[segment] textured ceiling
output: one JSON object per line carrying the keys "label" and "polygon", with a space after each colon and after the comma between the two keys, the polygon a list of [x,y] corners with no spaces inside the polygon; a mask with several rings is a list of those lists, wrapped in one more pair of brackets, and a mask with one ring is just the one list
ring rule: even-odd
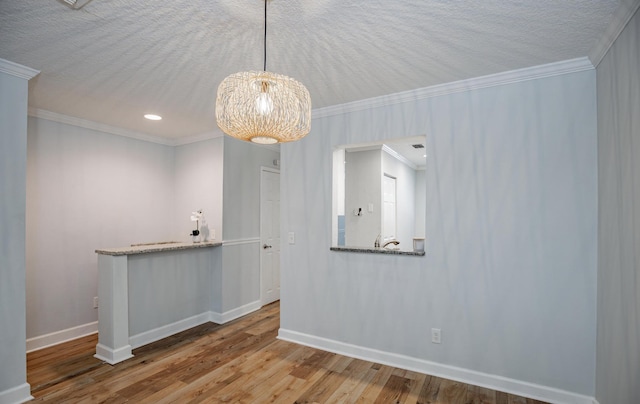
{"label": "textured ceiling", "polygon": [[[161,137],[180,138],[218,131],[213,113],[218,83],[232,72],[262,69],[263,14],[265,4],[260,0],[177,0],[169,1],[127,0],[93,0],[80,10],[73,10],[57,0],[0,0],[0,57],[42,71],[30,84],[29,106]],[[618,4],[619,0],[402,0],[316,0],[312,1],[272,0],[268,7],[267,70],[295,77],[308,87],[315,109],[388,94],[516,69],[586,56],[601,38]],[[146,121],[141,115],[152,111],[165,117],[161,122]]]}

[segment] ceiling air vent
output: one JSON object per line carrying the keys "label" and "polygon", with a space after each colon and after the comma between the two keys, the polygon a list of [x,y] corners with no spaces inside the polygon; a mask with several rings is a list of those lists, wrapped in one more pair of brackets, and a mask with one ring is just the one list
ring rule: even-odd
{"label": "ceiling air vent", "polygon": [[420,149],[424,148],[424,145],[420,144],[413,144],[412,147],[416,149]]}

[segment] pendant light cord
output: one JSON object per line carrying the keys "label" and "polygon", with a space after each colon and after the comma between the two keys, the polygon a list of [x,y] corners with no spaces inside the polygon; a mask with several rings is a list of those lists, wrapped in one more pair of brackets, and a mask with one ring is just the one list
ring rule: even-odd
{"label": "pendant light cord", "polygon": [[267,48],[266,44],[267,36],[267,0],[265,0],[264,19],[265,20],[264,27],[264,64],[263,69],[266,73],[267,53]]}

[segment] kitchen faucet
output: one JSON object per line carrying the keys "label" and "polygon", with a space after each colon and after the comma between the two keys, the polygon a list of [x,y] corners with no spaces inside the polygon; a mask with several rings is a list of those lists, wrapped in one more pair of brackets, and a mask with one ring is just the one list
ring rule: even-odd
{"label": "kitchen faucet", "polygon": [[390,240],[386,242],[385,242],[383,246],[382,247],[384,248],[388,246],[390,244],[398,245],[400,242],[396,240]]}

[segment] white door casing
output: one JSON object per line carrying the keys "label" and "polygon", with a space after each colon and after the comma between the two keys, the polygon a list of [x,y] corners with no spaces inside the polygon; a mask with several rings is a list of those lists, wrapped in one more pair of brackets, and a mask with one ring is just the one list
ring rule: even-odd
{"label": "white door casing", "polygon": [[385,174],[383,177],[383,203],[382,238],[383,242],[391,240],[395,240],[397,236],[396,231],[396,218],[397,214],[396,207],[396,179]]}
{"label": "white door casing", "polygon": [[260,203],[260,267],[261,305],[265,305],[280,299],[280,178],[279,171],[271,168],[261,167],[261,174]]}

